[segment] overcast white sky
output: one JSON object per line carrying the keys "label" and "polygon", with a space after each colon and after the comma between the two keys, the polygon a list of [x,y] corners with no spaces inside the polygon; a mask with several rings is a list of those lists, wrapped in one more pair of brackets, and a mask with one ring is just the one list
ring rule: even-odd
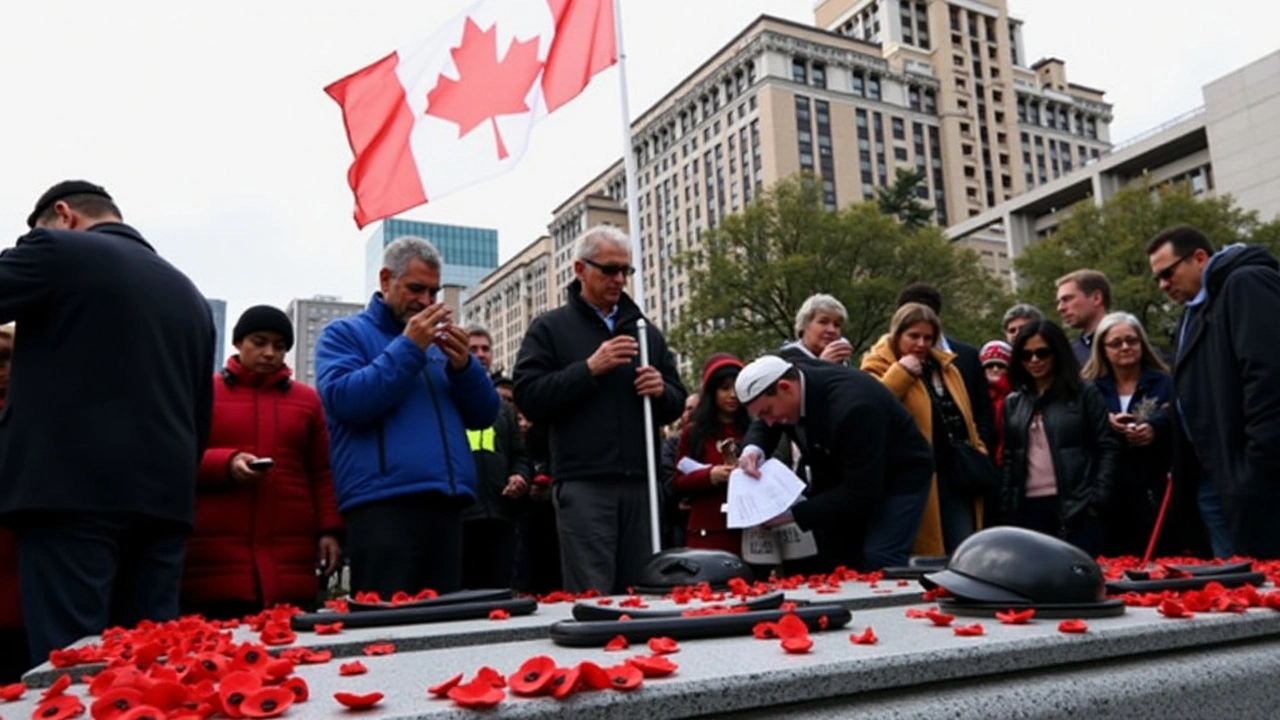
{"label": "overcast white sky", "polygon": [[[247,305],[263,302],[284,306],[290,298],[323,293],[363,302],[363,233],[355,229],[346,175],[350,159],[338,108],[322,91],[323,86],[426,34],[469,4],[468,0],[226,0],[215,3],[65,0],[59,3],[9,2],[0,12],[0,244],[6,247],[25,231],[25,218],[39,193],[61,178],[86,178],[109,188],[132,223],[211,297],[227,298],[229,325]],[[1112,140],[1122,140],[1201,104],[1201,85],[1278,49],[1275,31],[1280,10],[1273,0],[1233,0],[1214,6],[1180,0],[1009,0],[1012,14],[1023,19],[1026,51],[1031,60],[1050,55],[1066,60],[1069,80],[1105,90],[1115,109]],[[544,232],[553,208],[619,156],[621,144],[616,69],[601,74],[582,96],[538,125],[525,159],[512,173],[407,213],[410,218],[499,228],[502,260]],[[812,0],[622,0],[633,117],[639,114],[761,13],[812,23]]]}

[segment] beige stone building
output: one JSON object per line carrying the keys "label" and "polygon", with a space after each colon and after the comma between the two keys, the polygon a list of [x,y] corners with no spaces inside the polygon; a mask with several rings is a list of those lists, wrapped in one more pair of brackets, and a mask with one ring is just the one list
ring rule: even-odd
{"label": "beige stone building", "polygon": [[554,298],[561,294],[556,292],[550,278],[552,238],[544,235],[531,243],[469,290],[462,317],[467,325],[481,325],[492,335],[493,367],[510,374],[525,331],[534,317],[560,303]]}

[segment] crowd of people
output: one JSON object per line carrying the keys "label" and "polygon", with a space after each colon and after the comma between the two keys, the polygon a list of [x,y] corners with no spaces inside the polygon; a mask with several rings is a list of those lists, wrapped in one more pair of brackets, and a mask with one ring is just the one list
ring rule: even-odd
{"label": "crowd of people", "polygon": [[[509,377],[493,370],[490,333],[459,324],[439,297],[444,260],[429,240],[404,236],[386,246],[376,292],[362,313],[328,324],[316,345],[316,387],[294,381],[285,360],[296,338],[288,316],[270,305],[251,306],[234,324],[233,353],[218,373],[207,372],[215,338],[208,307],[194,285],[129,226],[105,188],[69,180],[42,194],[17,245],[0,255],[0,323],[0,419],[0,679],[7,680],[60,647],[110,626],[191,613],[232,619],[278,603],[313,606],[327,579],[347,566],[351,591],[381,595],[509,586],[524,592],[628,592],[652,555],[647,436],[661,440],[662,544],[742,553],[761,532],[813,533],[813,549],[754,569],[786,573],[904,566],[912,556],[946,556],[981,527],[1011,523],[1063,538],[1094,554],[1143,555],[1158,524],[1161,553],[1279,558],[1280,363],[1273,359],[1280,328],[1268,315],[1280,308],[1280,264],[1262,249],[1242,244],[1216,249],[1199,230],[1177,225],[1151,239],[1147,255],[1154,280],[1184,311],[1166,355],[1134,315],[1113,309],[1107,276],[1082,268],[1057,282],[1058,324],[1032,305],[1015,305],[1003,316],[1004,337],[976,347],[946,334],[941,294],[924,282],[903,287],[886,333],[868,348],[856,348],[840,332],[849,315],[838,298],[818,292],[796,309],[795,338],[757,359],[714,352],[687,393],[672,350],[624,290],[634,268],[631,240],[613,227],[592,227],[578,239],[565,304],[533,320]],[[770,457],[787,464],[808,487],[794,506],[755,529],[728,528],[722,507],[736,471],[749,483]],[[650,361],[641,364],[641,331]]]}

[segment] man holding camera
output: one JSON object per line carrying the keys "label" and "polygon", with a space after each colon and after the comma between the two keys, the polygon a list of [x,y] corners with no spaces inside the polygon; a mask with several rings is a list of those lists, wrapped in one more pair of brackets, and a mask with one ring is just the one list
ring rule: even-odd
{"label": "man holding camera", "polygon": [[374,294],[364,312],[326,325],[316,347],[317,382],[330,432],[333,476],[339,507],[346,522],[352,591],[376,591],[385,599],[398,591],[413,593],[428,588],[444,593],[459,589],[461,574],[461,511],[476,499],[476,470],[465,430],[491,427],[497,415],[500,400],[483,366],[470,355],[467,330],[452,323],[451,310],[437,300],[443,259],[430,241],[404,236],[387,245],[379,278],[381,291]]}

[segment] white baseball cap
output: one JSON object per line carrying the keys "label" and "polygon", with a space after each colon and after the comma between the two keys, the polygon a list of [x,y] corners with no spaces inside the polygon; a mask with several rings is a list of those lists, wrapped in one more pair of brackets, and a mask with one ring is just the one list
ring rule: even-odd
{"label": "white baseball cap", "polygon": [[773,355],[765,355],[745,366],[738,375],[735,382],[735,392],[740,403],[744,405],[751,403],[762,394],[780,378],[794,367],[791,363],[780,357]]}

